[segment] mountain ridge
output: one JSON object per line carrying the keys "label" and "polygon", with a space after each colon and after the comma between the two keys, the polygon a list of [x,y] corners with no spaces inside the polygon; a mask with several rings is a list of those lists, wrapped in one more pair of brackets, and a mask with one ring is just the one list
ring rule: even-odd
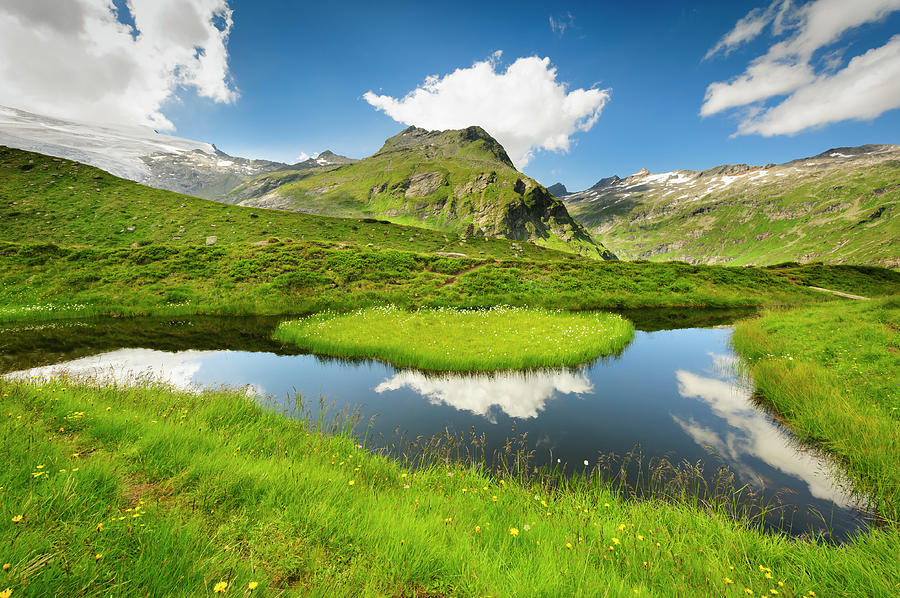
{"label": "mountain ridge", "polygon": [[700,171],[680,170],[654,174],[645,169],[624,178],[614,176],[603,178],[590,188],[561,196],[572,214],[624,259],[676,259],[692,263],[767,264],[779,261],[853,263],[900,267],[899,231],[889,223],[900,202],[900,145],[869,144],[856,147],[832,148],[811,157],[801,158],[777,165],[724,164]]}

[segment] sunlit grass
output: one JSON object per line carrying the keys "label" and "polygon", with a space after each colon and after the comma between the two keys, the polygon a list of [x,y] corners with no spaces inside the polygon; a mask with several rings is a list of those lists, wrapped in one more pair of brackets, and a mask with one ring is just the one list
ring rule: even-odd
{"label": "sunlit grass", "polygon": [[634,325],[620,315],[596,312],[572,312],[503,307],[481,310],[437,309],[405,310],[392,306],[363,309],[344,314],[325,313],[281,324],[275,331],[276,338],[295,343],[303,348],[317,353],[348,357],[370,357],[384,360],[398,366],[434,370],[474,371],[577,365],[601,356],[621,353],[634,336]]}
{"label": "sunlit grass", "polygon": [[0,382],[0,529],[0,563],[11,566],[0,574],[0,592],[10,587],[13,595],[211,596],[217,586],[234,596],[261,595],[396,596],[746,596],[809,596],[892,596],[900,583],[896,566],[897,533],[871,530],[838,548],[759,533],[758,526],[686,503],[624,500],[599,478],[578,477],[549,485],[494,476],[477,467],[435,464],[413,469],[365,449],[342,428],[330,435],[326,427],[265,411],[244,394],[215,391],[196,395],[172,391],[167,387],[98,387],[61,381]]}
{"label": "sunlit grass", "polygon": [[746,361],[755,383],[769,405],[786,418],[788,424],[798,436],[821,446],[844,462],[849,472],[862,488],[873,493],[879,512],[897,525],[900,520],[900,399],[898,380],[900,373],[900,296],[880,300],[855,302],[841,301],[786,311],[770,311],[759,318],[746,321],[738,326],[733,337],[734,348]]}

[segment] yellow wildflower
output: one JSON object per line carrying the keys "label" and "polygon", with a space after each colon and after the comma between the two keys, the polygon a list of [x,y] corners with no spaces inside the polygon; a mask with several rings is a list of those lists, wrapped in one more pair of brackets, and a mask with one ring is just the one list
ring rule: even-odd
{"label": "yellow wildflower", "polygon": [[568,540],[565,545],[567,549],[573,549],[573,546],[570,541],[569,543]]}
{"label": "yellow wildflower", "polygon": [[9,563],[5,563],[2,568],[5,571],[9,570],[11,566],[11,564]]}
{"label": "yellow wildflower", "polygon": [[103,527],[103,523],[101,522],[102,523],[98,523],[96,527],[96,531],[102,531]]}
{"label": "yellow wildflower", "polygon": [[767,572],[766,572],[764,576],[767,579],[772,579],[773,577],[771,573]]}
{"label": "yellow wildflower", "polygon": [[621,543],[619,539],[614,537],[612,539],[613,544],[616,545],[620,545]]}
{"label": "yellow wildflower", "polygon": [[248,583],[248,589],[251,591],[255,590],[258,586],[258,582],[254,581],[252,581]]}
{"label": "yellow wildflower", "polygon": [[354,480],[350,480],[348,483],[349,486],[351,486],[355,484],[355,481]]}
{"label": "yellow wildflower", "polygon": [[224,581],[223,581],[216,583],[214,587],[214,593],[224,593],[228,585],[228,583]]}
{"label": "yellow wildflower", "polygon": [[642,535],[637,535],[637,540],[642,541],[644,540],[644,536]]}
{"label": "yellow wildflower", "polygon": [[481,527],[480,525],[476,525],[474,529],[475,533],[480,533],[481,531]]}
{"label": "yellow wildflower", "polygon": [[735,583],[733,581],[733,580],[728,577],[725,577],[724,579],[724,583],[727,585]]}
{"label": "yellow wildflower", "polygon": [[622,524],[617,527],[617,531],[623,531],[626,529],[626,525],[624,524]]}
{"label": "yellow wildflower", "polygon": [[95,556],[95,560],[99,560],[98,561],[103,557],[102,553],[97,553]]}
{"label": "yellow wildflower", "polygon": [[492,496],[492,502],[496,502],[498,501],[498,497],[496,495]]}
{"label": "yellow wildflower", "polygon": [[21,515],[19,515],[12,517],[12,522],[14,523],[18,523],[22,521],[23,519],[23,515],[19,514]]}
{"label": "yellow wildflower", "polygon": [[774,595],[778,595],[779,594],[778,590],[772,589],[770,589],[770,593]]}
{"label": "yellow wildflower", "polygon": [[514,537],[516,537],[520,534],[518,528],[513,527],[509,527],[509,534]]}
{"label": "yellow wildflower", "polygon": [[12,594],[12,590],[13,589],[9,588],[4,589],[6,590],[0,591],[0,598],[10,598]]}

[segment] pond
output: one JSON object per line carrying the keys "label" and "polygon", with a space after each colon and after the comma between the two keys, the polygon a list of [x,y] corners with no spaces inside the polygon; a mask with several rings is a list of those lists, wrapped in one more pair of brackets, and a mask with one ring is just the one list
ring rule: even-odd
{"label": "pond", "polygon": [[473,375],[422,373],[369,360],[349,361],[303,354],[270,338],[279,318],[221,318],[195,317],[178,320],[140,319],[64,323],[0,328],[0,370],[11,376],[46,376],[64,372],[125,381],[150,376],[185,390],[217,385],[246,389],[281,411],[294,412],[298,393],[315,417],[321,399],[333,413],[346,409],[357,412],[362,423],[356,430],[371,445],[396,453],[411,451],[417,438],[466,437],[456,448],[469,452],[475,436],[484,455],[502,454],[510,442],[533,451],[532,465],[555,465],[575,472],[599,466],[608,473],[625,471],[620,478],[639,493],[649,485],[652,471],[665,472],[665,462],[691,472],[711,487],[726,467],[748,504],[772,507],[764,519],[768,528],[794,534],[826,532],[839,542],[866,524],[854,495],[837,480],[833,463],[803,446],[754,399],[752,388],[736,374],[735,358],[728,344],[731,331],[725,325],[747,312],[679,310],[647,310],[622,312],[636,323],[635,339],[618,358],[602,359],[576,368]]}

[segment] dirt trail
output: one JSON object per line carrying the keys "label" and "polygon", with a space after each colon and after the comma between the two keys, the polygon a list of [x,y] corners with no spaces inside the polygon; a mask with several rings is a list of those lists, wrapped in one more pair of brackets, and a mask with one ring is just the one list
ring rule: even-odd
{"label": "dirt trail", "polygon": [[442,288],[453,284],[462,276],[469,273],[489,265],[487,264],[498,263],[497,261],[486,261],[481,263],[474,265],[459,272],[442,282],[437,288]]}
{"label": "dirt trail", "polygon": [[819,291],[833,294],[839,296],[851,299],[860,300],[869,300],[870,298],[862,296],[850,294],[834,290],[832,290],[814,286],[809,286],[808,288]]}

